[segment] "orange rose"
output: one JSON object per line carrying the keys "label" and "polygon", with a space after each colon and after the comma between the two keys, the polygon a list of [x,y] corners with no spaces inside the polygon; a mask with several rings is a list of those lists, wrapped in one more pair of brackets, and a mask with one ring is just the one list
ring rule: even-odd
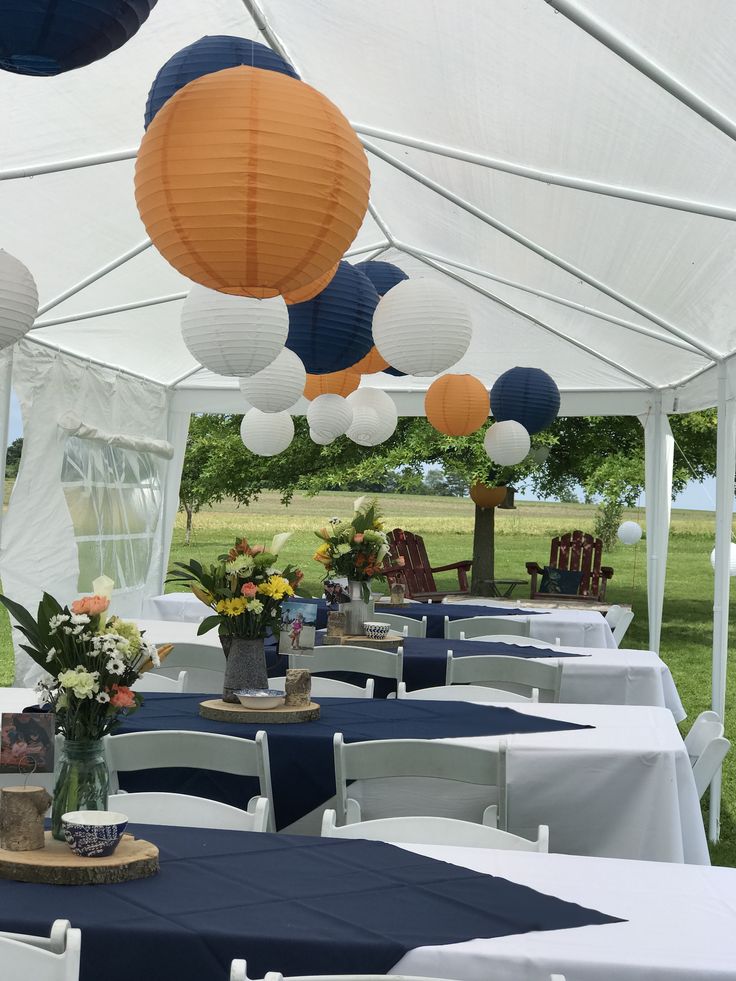
{"label": "orange rose", "polygon": [[125,686],[113,685],[112,688],[113,694],[110,701],[111,705],[119,709],[135,708],[137,703],[134,693],[130,688]]}
{"label": "orange rose", "polygon": [[89,616],[97,616],[105,612],[109,606],[109,598],[94,595],[92,596],[87,596],[73,602],[70,608],[72,613],[76,615],[85,614]]}
{"label": "orange rose", "polygon": [[257,593],[257,589],[256,585],[252,582],[247,582],[242,586],[241,591],[242,596],[248,599],[254,599]]}

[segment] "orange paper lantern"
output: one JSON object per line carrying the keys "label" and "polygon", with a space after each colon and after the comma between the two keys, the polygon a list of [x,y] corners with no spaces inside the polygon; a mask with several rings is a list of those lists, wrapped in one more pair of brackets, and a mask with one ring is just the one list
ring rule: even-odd
{"label": "orange paper lantern", "polygon": [[302,288],[284,293],[283,298],[286,304],[289,305],[305,302],[315,297],[325,289],[334,277],[340,263],[337,263],[325,274],[312,283]]}
{"label": "orange paper lantern", "polygon": [[425,414],[431,425],[441,433],[452,436],[462,436],[471,434],[480,428],[488,418],[490,407],[489,392],[476,377],[466,374],[446,374],[437,379],[430,385],[425,398]]}
{"label": "orange paper lantern", "polygon": [[135,196],[141,218],[155,246],[174,268],[197,283],[223,292],[262,298],[302,290],[328,274],[354,239],[367,209],[370,178],[365,151],[345,117],[333,103],[306,83],[276,72],[243,66],[216,72],[192,81],[170,98],[153,119],[141,143],[135,167]]}
{"label": "orange paper lantern", "polygon": [[349,370],[358,374],[371,374],[380,372],[389,367],[389,363],[382,357],[374,345],[368,353],[362,359],[351,366]]}
{"label": "orange paper lantern", "polygon": [[508,492],[507,486],[495,487],[490,487],[480,482],[473,484],[470,488],[470,496],[474,503],[482,509],[488,509],[500,506],[505,502]]}
{"label": "orange paper lantern", "polygon": [[356,374],[351,369],[336,372],[316,375],[308,373],[303,396],[310,401],[321,395],[328,394],[334,394],[345,397],[357,389],[360,384],[360,375]]}

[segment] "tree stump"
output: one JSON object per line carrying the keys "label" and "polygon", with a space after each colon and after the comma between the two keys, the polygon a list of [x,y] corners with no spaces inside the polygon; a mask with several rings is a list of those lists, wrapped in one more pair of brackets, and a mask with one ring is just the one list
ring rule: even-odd
{"label": "tree stump", "polygon": [[52,798],[44,788],[28,786],[14,786],[0,789],[0,848],[10,851],[32,851],[44,848],[44,815],[51,804]]}
{"label": "tree stump", "polygon": [[328,643],[334,639],[339,639],[345,634],[347,617],[345,613],[341,612],[328,612],[325,640]]}
{"label": "tree stump", "polygon": [[288,707],[302,707],[310,704],[311,680],[311,675],[308,669],[287,669],[285,683],[285,688],[286,696],[284,705]]}

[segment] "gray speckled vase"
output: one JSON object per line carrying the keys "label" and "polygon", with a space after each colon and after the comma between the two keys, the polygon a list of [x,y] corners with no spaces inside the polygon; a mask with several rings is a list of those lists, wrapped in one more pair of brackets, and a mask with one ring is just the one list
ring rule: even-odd
{"label": "gray speckled vase", "polygon": [[223,689],[223,701],[237,704],[238,700],[234,694],[236,690],[247,688],[268,689],[268,681],[263,638],[246,638],[221,636],[220,640],[226,657],[226,665]]}

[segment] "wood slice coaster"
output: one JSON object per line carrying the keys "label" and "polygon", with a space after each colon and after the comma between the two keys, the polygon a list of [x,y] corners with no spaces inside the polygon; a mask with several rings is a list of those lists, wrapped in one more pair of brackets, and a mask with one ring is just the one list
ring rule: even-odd
{"label": "wood slice coaster", "polygon": [[403,635],[395,632],[391,632],[382,640],[369,639],[366,635],[344,635],[339,638],[340,646],[356,646],[384,650],[394,650],[404,639]]}
{"label": "wood slice coaster", "polygon": [[31,851],[10,851],[0,848],[0,878],[32,883],[59,885],[82,885],[109,884],[135,880],[156,875],[159,870],[159,851],[156,845],[125,833],[113,855],[96,858],[86,858],[75,855],[66,843],[58,841],[47,831],[45,835],[45,848]]}
{"label": "wood slice coaster", "polygon": [[205,718],[214,721],[230,723],[299,723],[313,721],[320,717],[320,705],[311,701],[307,706],[292,706],[280,705],[270,709],[250,709],[239,704],[229,703],[219,699],[210,699],[200,703],[199,715]]}

